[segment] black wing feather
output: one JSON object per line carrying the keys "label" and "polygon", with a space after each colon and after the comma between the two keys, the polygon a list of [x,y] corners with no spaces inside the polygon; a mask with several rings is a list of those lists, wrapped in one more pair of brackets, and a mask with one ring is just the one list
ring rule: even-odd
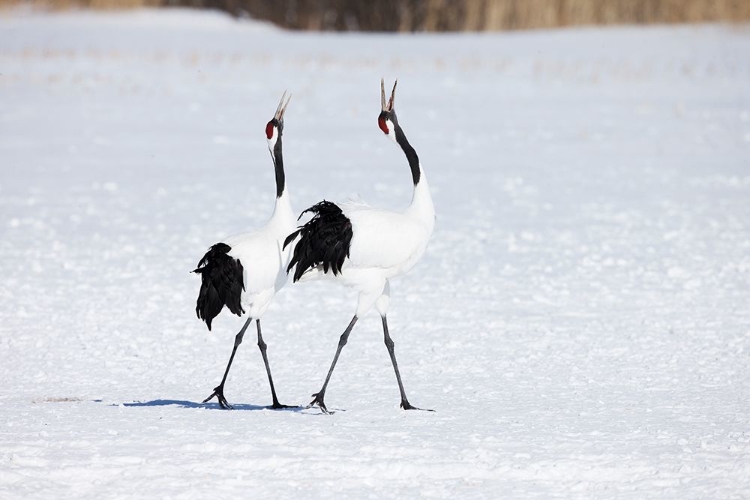
{"label": "black wing feather", "polygon": [[202,281],[196,306],[196,313],[199,318],[205,321],[209,330],[213,319],[218,315],[225,305],[234,314],[240,316],[245,312],[241,305],[241,296],[244,286],[243,266],[239,259],[233,258],[227,254],[232,248],[224,243],[217,243],[211,247],[200,261],[197,268],[193,272],[201,275]]}
{"label": "black wing feather", "polygon": [[352,234],[352,226],[350,221],[336,204],[325,200],[307,209],[300,216],[310,211],[314,214],[310,221],[301,226],[284,240],[284,249],[299,236],[300,238],[294,248],[287,272],[296,266],[293,281],[297,282],[307,270],[321,266],[326,273],[330,270],[336,275],[340,273],[345,260],[349,255]]}

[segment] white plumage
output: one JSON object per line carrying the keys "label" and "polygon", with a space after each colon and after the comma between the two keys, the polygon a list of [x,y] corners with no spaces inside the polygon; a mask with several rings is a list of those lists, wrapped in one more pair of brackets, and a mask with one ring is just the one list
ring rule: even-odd
{"label": "white plumage", "polygon": [[228,255],[246,264],[243,274],[245,288],[241,296],[241,303],[248,318],[260,319],[268,308],[276,293],[286,285],[288,278],[286,271],[291,252],[289,248],[282,248],[284,238],[295,228],[296,221],[286,189],[281,197],[277,198],[273,214],[267,223],[257,231],[235,235],[226,238],[222,241],[231,247]]}

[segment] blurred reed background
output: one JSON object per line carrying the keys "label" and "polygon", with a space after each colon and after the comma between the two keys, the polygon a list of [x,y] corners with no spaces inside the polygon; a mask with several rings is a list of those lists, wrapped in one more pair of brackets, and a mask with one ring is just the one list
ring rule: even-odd
{"label": "blurred reed background", "polygon": [[738,22],[750,20],[750,0],[37,0],[28,1],[0,0],[0,5],[31,5],[36,8],[64,9],[74,7],[110,9],[141,7],[183,6],[224,10],[236,16],[249,16],[270,21],[282,27],[301,30],[356,31],[483,31],[528,29],[581,25],[712,22],[723,21]]}

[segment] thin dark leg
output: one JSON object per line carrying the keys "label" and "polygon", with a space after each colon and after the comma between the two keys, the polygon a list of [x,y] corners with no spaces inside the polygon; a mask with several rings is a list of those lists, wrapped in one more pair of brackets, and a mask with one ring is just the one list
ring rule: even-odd
{"label": "thin dark leg", "polygon": [[228,409],[232,409],[232,406],[227,401],[223,393],[224,386],[236,352],[243,339],[246,330],[253,318],[248,318],[248,319],[238,334],[236,335],[233,349],[221,382],[214,390],[214,392],[202,402],[206,403],[214,397],[216,397],[221,408]]}
{"label": "thin dark leg", "polygon": [[[421,409],[413,406],[408,402],[400,374],[395,355],[395,345],[389,334],[386,317],[382,315],[382,321],[384,333],[384,340],[390,356],[393,365],[399,388],[401,397],[401,402],[400,407],[406,410],[421,410]],[[430,412],[434,410],[426,410]]]}
{"label": "thin dark leg", "polygon": [[262,337],[260,319],[256,320],[258,337],[258,346],[262,354],[269,381],[272,394],[273,403],[271,407],[273,409],[278,409],[289,408],[291,407],[279,403],[276,393],[271,373],[267,355],[267,346]]}
{"label": "thin dark leg", "polygon": [[348,326],[345,331],[341,336],[339,341],[337,350],[330,368],[324,383],[320,391],[312,395],[314,399],[307,407],[311,407],[317,404],[324,413],[332,413],[327,410],[324,400],[325,392],[338,359],[343,348],[346,344],[349,336],[354,326],[358,319],[359,318],[355,315]]}

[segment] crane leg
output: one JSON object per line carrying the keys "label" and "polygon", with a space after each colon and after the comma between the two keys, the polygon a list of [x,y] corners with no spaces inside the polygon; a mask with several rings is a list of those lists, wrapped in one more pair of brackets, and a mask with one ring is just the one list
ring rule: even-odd
{"label": "crane leg", "polygon": [[346,329],[340,338],[337,350],[330,368],[324,383],[320,391],[312,395],[314,398],[312,402],[308,405],[308,408],[317,404],[323,412],[327,414],[332,413],[328,411],[324,401],[325,392],[338,359],[343,348],[346,344],[349,336],[354,326],[358,319],[359,318],[355,315]]}
{"label": "crane leg", "polygon": [[233,349],[221,382],[214,390],[212,394],[202,402],[205,403],[216,397],[221,408],[226,409],[230,409],[234,408],[227,402],[223,392],[225,383],[237,349],[242,342],[245,333],[252,319],[253,318],[248,318],[248,319],[238,334],[236,335]]}
{"label": "crane leg", "polygon": [[290,408],[290,406],[280,404],[277,397],[272,377],[267,355],[267,344],[264,342],[261,331],[260,319],[256,320],[257,326],[258,342],[258,346],[261,352],[263,358],[269,381],[273,403],[270,408],[275,409],[279,409]]}
{"label": "crane leg", "polygon": [[[384,341],[393,365],[401,396],[401,402],[400,407],[406,410],[421,410],[423,409],[412,406],[408,401],[402,381],[395,354],[395,344],[391,338],[389,332],[386,317],[384,314],[382,320],[384,335]],[[433,410],[425,410],[428,411],[435,411]]]}

